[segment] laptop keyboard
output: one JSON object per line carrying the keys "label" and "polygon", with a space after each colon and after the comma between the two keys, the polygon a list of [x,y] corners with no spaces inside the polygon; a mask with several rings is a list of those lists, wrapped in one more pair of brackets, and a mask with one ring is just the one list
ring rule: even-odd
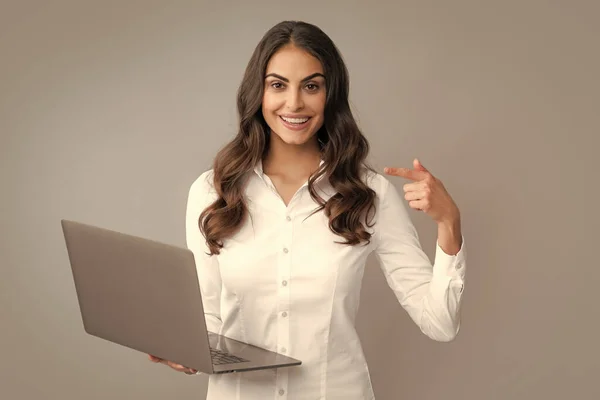
{"label": "laptop keyboard", "polygon": [[235,363],[247,362],[250,361],[239,357],[234,356],[230,354],[214,348],[210,348],[211,352],[211,356],[213,365],[217,365]]}

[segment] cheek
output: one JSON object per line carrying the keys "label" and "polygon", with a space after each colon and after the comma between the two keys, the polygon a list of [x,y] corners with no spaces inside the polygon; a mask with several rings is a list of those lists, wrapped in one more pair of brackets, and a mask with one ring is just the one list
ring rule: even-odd
{"label": "cheek", "polygon": [[324,112],[325,105],[326,101],[326,97],[324,92],[320,93],[321,94],[310,96],[309,100],[311,107],[316,113],[323,114]]}
{"label": "cheek", "polygon": [[267,94],[263,96],[262,105],[264,112],[269,113],[270,113],[277,110],[281,107],[281,102],[277,97],[272,95]]}

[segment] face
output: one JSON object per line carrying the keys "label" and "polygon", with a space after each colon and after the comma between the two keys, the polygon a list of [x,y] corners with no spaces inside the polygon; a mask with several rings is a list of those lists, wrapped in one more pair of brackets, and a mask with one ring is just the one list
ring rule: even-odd
{"label": "face", "polygon": [[280,140],[286,144],[305,146],[316,145],[317,141],[316,134],[323,124],[326,95],[325,88],[325,78],[323,68],[319,60],[303,50],[289,45],[282,48],[272,56],[267,66],[262,107],[262,112],[265,120],[270,127],[272,140]]}

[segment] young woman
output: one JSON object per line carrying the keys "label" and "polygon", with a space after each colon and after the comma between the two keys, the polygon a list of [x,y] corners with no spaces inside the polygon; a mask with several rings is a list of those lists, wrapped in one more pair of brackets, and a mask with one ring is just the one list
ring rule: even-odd
{"label": "young woman", "polygon": [[[208,330],[302,360],[302,366],[209,376],[208,400],[319,399],[361,400],[374,398],[369,372],[355,327],[362,278],[367,256],[374,251],[397,299],[424,334],[437,341],[450,341],[459,333],[459,313],[465,273],[465,260],[458,208],[440,181],[415,159],[413,168],[386,168],[386,174],[407,178],[404,197],[410,207],[426,212],[438,225],[437,249],[433,266],[423,251],[403,200],[388,179],[365,164],[369,146],[352,116],[348,101],[349,74],[333,41],[317,27],[308,23],[285,21],[273,27],[262,38],[250,60],[238,93],[239,134],[217,154],[213,168],[203,173],[190,188],[187,211],[187,244],[196,256]],[[150,357],[154,362],[161,362],[188,374],[196,372],[168,361]]]}

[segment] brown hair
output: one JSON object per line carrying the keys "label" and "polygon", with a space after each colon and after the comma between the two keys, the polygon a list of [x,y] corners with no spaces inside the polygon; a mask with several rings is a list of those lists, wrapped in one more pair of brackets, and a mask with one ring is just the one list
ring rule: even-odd
{"label": "brown hair", "polygon": [[[317,136],[324,163],[308,180],[308,189],[311,196],[319,205],[315,212],[323,210],[329,221],[329,229],[346,240],[343,244],[356,245],[363,241],[370,242],[371,235],[362,224],[363,220],[370,227],[367,216],[373,212],[376,194],[360,177],[365,170],[373,171],[365,162],[369,149],[368,142],[359,129],[352,115],[348,99],[349,93],[349,78],[347,69],[339,52],[332,40],[320,29],[312,24],[296,21],[284,21],[274,26],[264,35],[251,56],[237,95],[237,105],[239,120],[239,131],[235,138],[219,151],[213,163],[214,187],[218,196],[217,200],[205,209],[199,217],[199,227],[205,237],[210,254],[219,254],[223,244],[223,240],[236,232],[246,217],[248,210],[243,196],[246,176],[267,153],[270,130],[263,117],[261,110],[264,86],[264,77],[269,59],[283,46],[290,44],[307,51],[321,62],[326,76],[326,103],[324,113],[324,123]],[[325,202],[315,191],[314,184],[322,176],[327,179],[337,193]]]}

